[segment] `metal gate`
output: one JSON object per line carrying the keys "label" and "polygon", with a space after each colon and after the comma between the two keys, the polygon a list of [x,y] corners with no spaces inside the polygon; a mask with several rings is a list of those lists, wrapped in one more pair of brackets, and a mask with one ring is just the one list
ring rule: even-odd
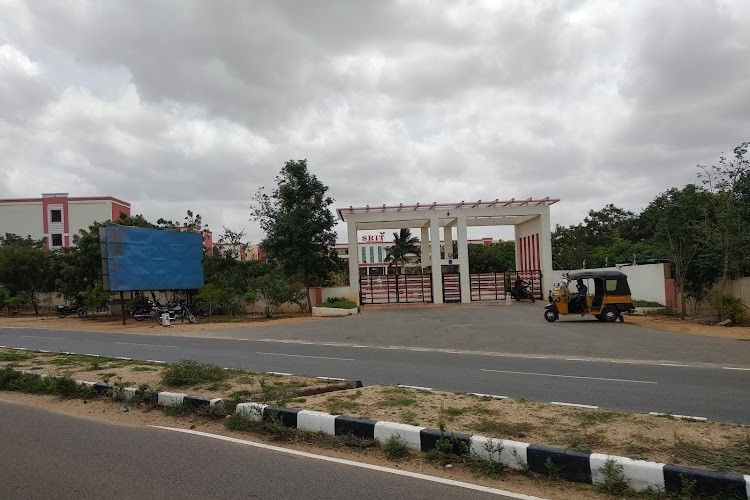
{"label": "metal gate", "polygon": [[446,273],[442,275],[442,281],[443,301],[446,303],[457,302],[461,302],[460,273]]}
{"label": "metal gate", "polygon": [[471,301],[478,301],[503,300],[506,298],[506,290],[508,287],[506,279],[507,279],[506,273],[476,273],[470,275],[470,279]]}
{"label": "metal gate", "polygon": [[529,284],[535,297],[539,299],[544,299],[541,280],[542,276],[541,270],[524,270],[522,271],[510,271],[507,273],[509,286],[513,286],[517,277],[519,277],[525,282]]}
{"label": "metal gate", "polygon": [[504,300],[506,295],[510,295],[510,290],[514,285],[516,278],[520,276],[522,280],[530,285],[536,298],[542,299],[541,278],[542,274],[540,270],[526,270],[522,271],[510,271],[502,273],[475,273],[470,275],[470,279],[471,301],[487,301]]}
{"label": "metal gate", "polygon": [[362,276],[360,280],[360,304],[414,303],[419,302],[433,302],[431,274],[406,274],[400,275]]}

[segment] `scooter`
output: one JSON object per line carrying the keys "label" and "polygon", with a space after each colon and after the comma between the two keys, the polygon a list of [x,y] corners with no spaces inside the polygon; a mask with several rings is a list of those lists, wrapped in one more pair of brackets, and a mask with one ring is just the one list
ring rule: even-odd
{"label": "scooter", "polygon": [[511,297],[518,301],[525,299],[530,299],[532,303],[536,300],[531,287],[529,284],[524,284],[518,289],[514,288],[516,287],[511,288]]}

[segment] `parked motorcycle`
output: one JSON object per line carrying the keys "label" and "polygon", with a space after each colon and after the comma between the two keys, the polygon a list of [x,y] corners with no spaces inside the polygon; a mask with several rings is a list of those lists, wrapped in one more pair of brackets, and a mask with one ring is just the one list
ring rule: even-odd
{"label": "parked motorcycle", "polygon": [[525,299],[529,299],[534,303],[536,299],[532,289],[529,284],[524,284],[519,288],[511,287],[511,297],[518,301]]}
{"label": "parked motorcycle", "polygon": [[56,309],[58,318],[64,318],[69,315],[77,315],[82,318],[88,314],[86,309],[79,305],[58,305]]}
{"label": "parked motorcycle", "polygon": [[150,317],[154,317],[161,324],[162,314],[167,313],[171,322],[178,319],[182,320],[186,319],[191,323],[197,323],[195,316],[185,301],[180,301],[175,305],[167,306],[163,306],[157,301],[149,301],[146,303],[136,305],[131,312],[132,317],[138,321],[142,321]]}
{"label": "parked motorcycle", "polygon": [[167,308],[164,312],[168,312],[169,314],[170,321],[174,321],[178,319],[182,320],[187,319],[191,323],[196,323],[196,319],[194,314],[186,302],[181,300],[175,305]]}
{"label": "parked motorcycle", "polygon": [[159,314],[160,315],[163,308],[158,301],[148,301],[148,302],[136,304],[131,310],[131,314],[134,319],[138,321],[142,321],[150,317],[156,318]]}

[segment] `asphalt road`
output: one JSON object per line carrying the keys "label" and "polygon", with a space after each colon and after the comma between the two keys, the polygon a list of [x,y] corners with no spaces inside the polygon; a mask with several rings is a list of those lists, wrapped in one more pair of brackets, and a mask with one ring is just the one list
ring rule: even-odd
{"label": "asphalt road", "polygon": [[425,499],[446,498],[457,499],[512,498],[414,478],[287,454],[199,436],[152,428],[119,426],[42,411],[29,407],[0,402],[0,468],[2,475],[0,498],[9,499],[43,498],[47,499],[170,498],[349,499],[353,498],[372,499],[392,498]]}
{"label": "asphalt road", "polygon": [[[194,359],[223,366],[315,376],[336,377],[362,381],[365,385],[386,384],[403,384],[457,392],[473,392],[539,401],[589,405],[629,411],[670,413],[730,422],[750,423],[750,365],[716,363],[712,352],[724,350],[728,359],[749,346],[744,342],[671,334],[665,335],[673,345],[668,353],[653,347],[650,352],[654,358],[635,357],[632,337],[645,335],[640,328],[628,325],[592,323],[581,325],[557,323],[528,330],[522,334],[504,333],[503,339],[487,346],[486,351],[496,352],[503,348],[505,354],[469,354],[452,352],[378,347],[381,328],[372,328],[370,345],[347,346],[288,342],[289,331],[302,327],[346,330],[347,321],[329,321],[277,326],[275,335],[283,341],[253,340],[248,335],[259,336],[256,328],[247,328],[239,333],[248,336],[235,339],[217,339],[159,336],[155,334],[124,334],[0,328],[0,345],[37,349],[127,357],[143,360],[172,361]],[[568,354],[551,354],[544,346],[538,352],[524,353],[530,337],[547,335],[549,327],[562,327],[557,336],[566,336],[569,329],[590,328],[589,336],[607,339],[596,350],[600,357],[587,357],[593,340],[577,351],[569,346]],[[667,342],[662,332],[645,330],[655,346]],[[419,324],[410,322],[400,330],[420,329]],[[307,342],[320,340],[316,332],[306,336]],[[692,352],[684,359],[666,354]],[[416,312],[422,315],[441,310],[432,309]],[[264,337],[275,334],[265,327]],[[467,345],[455,342],[455,350]],[[487,308],[461,309],[483,311]],[[440,340],[439,331],[432,338]],[[363,316],[382,317],[374,313]],[[384,331],[390,335],[395,327]],[[488,335],[480,329],[478,335]]]}

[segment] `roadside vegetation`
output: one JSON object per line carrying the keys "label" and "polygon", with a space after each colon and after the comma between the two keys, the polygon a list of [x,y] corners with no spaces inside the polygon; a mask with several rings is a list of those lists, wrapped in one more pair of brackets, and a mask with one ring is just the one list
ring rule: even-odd
{"label": "roadside vegetation", "polygon": [[[471,395],[428,391],[402,387],[372,387],[351,389],[351,383],[222,368],[189,360],[165,364],[77,355],[68,355],[0,349],[0,389],[43,394],[56,394],[66,397],[92,397],[92,388],[58,381],[76,379],[108,383],[121,392],[126,387],[137,387],[141,398],[151,391],[160,390],[223,398],[223,407],[197,410],[180,406],[167,410],[173,414],[192,414],[196,411],[211,412],[211,416],[221,419],[232,412],[237,403],[251,401],[371,419],[399,422],[443,430],[448,437],[452,433],[461,433],[547,445],[588,453],[597,452],[639,459],[742,473],[750,472],[750,427],[738,424],[682,420],[667,415],[662,417],[614,411],[563,407],[555,405]],[[445,461],[446,457],[438,455],[435,462]],[[41,377],[41,373],[62,378]]]}

